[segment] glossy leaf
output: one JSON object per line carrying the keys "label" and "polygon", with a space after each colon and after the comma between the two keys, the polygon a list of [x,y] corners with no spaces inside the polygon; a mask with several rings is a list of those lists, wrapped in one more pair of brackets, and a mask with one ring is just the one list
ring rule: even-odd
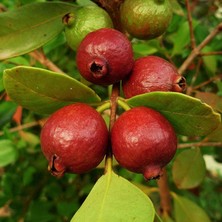
{"label": "glossy leaf", "polygon": [[19,66],[14,68],[5,70],[3,77],[4,85],[7,92],[11,99],[20,105],[37,113],[45,114],[49,114],[62,107],[69,104],[76,102],[95,103],[100,101],[100,99],[96,93],[91,89],[80,82],[64,74],[61,74],[50,71],[44,69],[28,67]]}
{"label": "glossy leaf", "polygon": [[176,185],[179,189],[188,189],[193,188],[201,184],[206,174],[206,169],[205,162],[199,148],[194,148],[196,149],[191,149],[185,150],[178,154],[174,160],[172,173],[173,175],[173,179]]}
{"label": "glossy leaf", "polygon": [[125,179],[112,172],[104,175],[99,179],[93,188],[83,204],[74,216],[71,221],[72,222],[111,222],[120,222],[124,221],[131,222],[140,222],[144,221],[149,222],[154,222],[155,211],[152,203],[148,197],[142,191]]}
{"label": "glossy leaf", "polygon": [[174,214],[176,222],[210,222],[210,220],[208,216],[203,209],[198,206],[197,204],[186,198],[178,195],[177,196],[174,192],[173,196],[174,202]]}
{"label": "glossy leaf", "polygon": [[73,5],[60,2],[41,2],[29,4],[24,6],[8,12],[0,13],[0,40],[1,44],[0,51],[0,60],[24,54],[40,47],[53,38],[62,31],[64,27],[62,21],[62,17],[67,13],[76,9]]}
{"label": "glossy leaf", "polygon": [[0,167],[4,167],[8,165],[9,164],[13,163],[15,161],[17,157],[17,151],[15,147],[11,141],[9,140],[1,140],[0,143]]}
{"label": "glossy leaf", "polygon": [[135,96],[125,101],[133,107],[138,106],[146,106],[154,109],[158,111],[166,117],[171,123],[174,127],[177,133],[182,135],[193,136],[202,136],[207,135],[219,126],[220,120],[220,115],[214,112],[214,110],[208,105],[195,98],[180,93],[170,92],[153,92]]}

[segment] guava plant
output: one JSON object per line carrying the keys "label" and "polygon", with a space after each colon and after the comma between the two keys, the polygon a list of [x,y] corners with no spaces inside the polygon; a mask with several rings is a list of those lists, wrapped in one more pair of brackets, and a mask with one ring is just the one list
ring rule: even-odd
{"label": "guava plant", "polygon": [[[7,104],[14,103],[2,110],[11,111],[10,116],[20,125],[24,112],[29,112],[39,117],[39,150],[42,150],[42,160],[47,162],[45,169],[49,171],[46,178],[53,176],[54,183],[64,180],[67,174],[81,175],[89,175],[97,169],[103,169],[96,177],[97,179],[79,208],[73,210],[73,216],[62,221],[82,222],[93,221],[97,222],[122,221],[154,222],[153,221],[176,222],[199,221],[206,222],[210,221],[209,216],[198,204],[180,193],[179,191],[199,187],[206,175],[206,168],[200,146],[221,146],[221,110],[219,92],[221,93],[221,82],[218,83],[218,96],[201,92],[201,88],[216,81],[216,76],[205,82],[200,73],[204,66],[212,71],[211,60],[198,59],[211,42],[222,30],[221,23],[197,45],[195,41],[194,28],[195,24],[192,20],[190,1],[186,0],[185,10],[177,1],[163,0],[154,0],[116,1],[96,0],[87,1],[87,5],[80,3],[48,2],[32,3],[0,13],[0,60],[5,61],[12,61],[10,67],[5,67],[2,74],[3,81],[1,97]],[[170,44],[174,36],[170,36],[165,40],[168,30],[173,29],[173,23],[180,17],[185,18],[181,30],[187,29],[191,36],[192,49],[190,53],[184,48],[186,39],[181,34],[167,53],[163,44]],[[0,153],[0,167],[6,167],[16,161],[16,156],[10,148],[4,151],[4,147],[13,141],[6,130],[1,134]],[[53,50],[53,42],[69,50],[68,60],[62,65],[62,69],[48,58],[44,50]],[[125,174],[121,175],[121,169],[140,178],[140,182],[130,181]],[[66,73],[66,63],[71,64],[76,74]],[[33,65],[23,61],[26,56],[39,61]],[[168,180],[169,176],[174,184],[174,189],[170,190]],[[185,53],[177,60],[177,54],[184,49]],[[194,86],[198,78],[202,81],[202,85]],[[56,216],[46,221],[60,221]],[[216,105],[208,98],[217,99]],[[10,209],[10,200],[6,204]],[[20,128],[20,136],[24,135]],[[189,148],[184,151],[179,148]],[[70,190],[70,184],[65,184]],[[210,87],[216,91],[215,86]],[[157,202],[155,195],[159,197]],[[13,212],[9,214],[13,217]]]}

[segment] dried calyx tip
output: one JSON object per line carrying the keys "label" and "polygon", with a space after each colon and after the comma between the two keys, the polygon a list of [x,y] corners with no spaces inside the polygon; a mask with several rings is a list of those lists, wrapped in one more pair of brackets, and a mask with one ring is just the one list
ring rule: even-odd
{"label": "dried calyx tip", "polygon": [[63,165],[59,162],[58,163],[58,158],[56,154],[54,154],[51,159],[48,166],[48,171],[54,176],[58,177],[62,177],[64,175],[65,171],[65,169]]}
{"label": "dried calyx tip", "polygon": [[63,16],[62,20],[63,24],[67,25],[68,26],[72,25],[75,19],[75,17],[73,13],[67,13],[67,14]]}
{"label": "dried calyx tip", "polygon": [[90,71],[92,74],[94,78],[101,78],[107,75],[108,73],[108,69],[107,64],[104,60],[100,59],[96,59],[90,63],[89,66]]}

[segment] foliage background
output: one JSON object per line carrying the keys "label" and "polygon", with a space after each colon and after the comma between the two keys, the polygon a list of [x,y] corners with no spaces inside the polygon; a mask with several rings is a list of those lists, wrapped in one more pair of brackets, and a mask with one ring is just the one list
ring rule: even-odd
{"label": "foliage background", "polygon": [[[45,57],[67,74],[77,79],[81,80],[75,65],[75,53],[67,46],[63,32],[44,46],[37,57],[30,53],[20,56],[0,61],[0,184],[0,221],[5,222],[23,221],[32,222],[38,221],[45,222],[69,221],[72,216],[82,203],[99,177],[103,174],[103,169],[99,168],[83,175],[66,175],[61,179],[54,178],[47,172],[47,163],[41,152],[39,135],[45,116],[38,115],[28,110],[23,109],[7,99],[2,81],[3,70],[20,65],[28,65],[36,67],[48,68],[40,58],[43,51]],[[167,32],[160,38],[148,41],[141,41],[134,39],[132,41],[135,54],[135,58],[152,54],[160,56],[169,60],[177,66],[180,70],[189,55],[193,54],[193,49],[201,43],[222,21],[222,2],[214,0],[207,1],[201,0],[190,1],[189,10],[185,1],[172,0],[174,15]],[[222,161],[222,129],[207,138],[194,138],[180,137],[178,154],[192,147],[201,147],[201,154],[205,156],[207,171],[203,180],[195,187],[191,189],[179,189],[176,185],[172,175],[173,160],[167,168],[169,187],[173,191],[192,200],[205,210],[212,222],[222,221],[222,170],[217,171],[208,164],[210,159],[214,164]],[[199,98],[212,106],[218,112],[222,112],[222,35],[220,31],[211,41],[207,43],[199,55],[194,58],[191,63],[182,71],[187,80],[188,88],[186,94]],[[142,176],[130,172],[116,165],[116,172],[139,186],[144,190],[158,186],[157,181],[145,182]],[[44,2],[44,0],[2,0],[0,6],[0,11],[11,10],[32,2]],[[90,85],[104,100],[109,96],[109,88]],[[160,200],[158,193],[152,193],[151,198],[158,207]],[[90,1],[63,1],[79,5],[84,5]],[[189,26],[188,12],[191,13],[193,27]],[[195,43],[190,37],[193,32]]]}

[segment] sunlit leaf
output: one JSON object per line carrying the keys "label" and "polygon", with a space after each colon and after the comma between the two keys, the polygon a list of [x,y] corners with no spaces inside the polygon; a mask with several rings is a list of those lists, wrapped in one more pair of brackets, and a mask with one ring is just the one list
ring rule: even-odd
{"label": "sunlit leaf", "polygon": [[28,67],[19,66],[14,68],[5,70],[3,78],[5,88],[10,98],[20,105],[37,113],[45,114],[49,114],[60,108],[64,106],[75,102],[94,103],[101,101],[96,93],[91,89],[80,82],[64,74],[61,74],[50,71],[44,69]]}
{"label": "sunlit leaf", "polygon": [[8,11],[0,14],[0,44],[1,42],[0,51],[0,60],[24,54],[40,47],[53,38],[62,31],[64,27],[62,21],[62,17],[67,13],[76,9],[74,6],[70,4],[59,2],[40,2],[36,3],[28,4],[22,7],[20,7],[12,11]]}
{"label": "sunlit leaf", "polygon": [[106,174],[99,179],[93,188],[83,204],[74,216],[71,221],[72,222],[111,222],[120,222],[124,221],[131,222],[140,222],[144,221],[149,222],[154,222],[155,211],[152,203],[148,197],[142,191],[125,179],[119,176],[112,172]]}
{"label": "sunlit leaf", "polygon": [[179,189],[188,189],[193,188],[201,184],[206,174],[206,169],[205,162],[199,148],[194,148],[196,149],[191,149],[185,150],[178,154],[174,160],[172,173],[173,175],[173,179],[176,185]]}
{"label": "sunlit leaf", "polygon": [[16,148],[13,143],[9,140],[1,140],[0,143],[0,167],[3,167],[8,165],[9,164],[14,163],[17,158],[17,152]]}
{"label": "sunlit leaf", "polygon": [[185,197],[184,197],[177,195],[174,192],[173,196],[174,204],[174,212],[175,220],[178,222],[210,222],[210,220],[208,216],[203,209],[198,206],[197,204],[190,200]]}
{"label": "sunlit leaf", "polygon": [[133,107],[138,106],[144,106],[152,108],[158,111],[166,117],[171,123],[174,127],[177,133],[180,134],[190,136],[200,136],[207,135],[219,126],[220,120],[220,115],[213,110],[210,106],[202,102],[198,99],[180,93],[170,92],[153,92],[135,96],[125,101]]}

